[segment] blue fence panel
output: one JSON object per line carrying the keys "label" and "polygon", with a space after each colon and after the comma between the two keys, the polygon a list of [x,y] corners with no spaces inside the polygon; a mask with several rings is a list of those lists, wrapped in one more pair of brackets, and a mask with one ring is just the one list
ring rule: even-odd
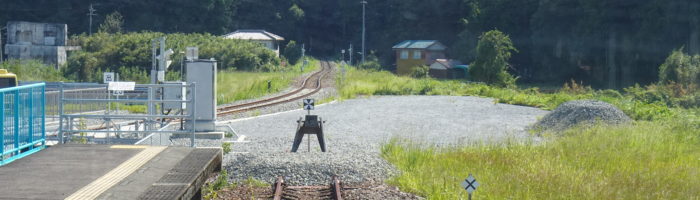
{"label": "blue fence panel", "polygon": [[2,147],[0,150],[0,166],[21,158],[44,149],[46,144],[45,137],[45,83],[34,84],[0,89],[0,129],[2,132],[0,135],[0,141],[2,141]]}

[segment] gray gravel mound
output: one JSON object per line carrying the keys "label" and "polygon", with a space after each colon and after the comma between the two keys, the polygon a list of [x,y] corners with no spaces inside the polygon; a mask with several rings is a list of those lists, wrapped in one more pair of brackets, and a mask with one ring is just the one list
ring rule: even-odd
{"label": "gray gravel mound", "polygon": [[577,125],[581,125],[592,124],[598,122],[609,124],[620,124],[629,122],[630,118],[624,114],[621,110],[614,106],[605,102],[593,100],[576,100],[563,103],[553,111],[545,116],[533,126],[535,129],[545,131],[562,131]]}

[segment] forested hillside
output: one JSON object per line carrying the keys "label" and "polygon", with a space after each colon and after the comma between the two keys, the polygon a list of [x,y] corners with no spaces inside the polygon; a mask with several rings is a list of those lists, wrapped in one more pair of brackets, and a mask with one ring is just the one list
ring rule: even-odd
{"label": "forested hillside", "polygon": [[[367,49],[375,51],[385,66],[390,67],[393,62],[392,45],[406,39],[436,39],[449,46],[449,57],[468,62],[474,61],[474,50],[479,35],[490,30],[497,29],[509,35],[518,52],[514,53],[510,61],[512,70],[523,81],[545,82],[558,84],[573,79],[598,87],[620,88],[638,83],[647,84],[658,80],[658,68],[673,50],[681,49],[691,55],[700,53],[700,1],[692,0],[445,0],[433,1],[411,0],[369,0],[367,6]],[[362,5],[357,0],[201,0],[197,1],[185,0],[142,1],[122,0],[92,1],[97,12],[93,26],[94,33],[107,14],[117,11],[124,16],[124,31],[191,32],[206,32],[219,35],[242,28],[267,30],[306,45],[309,54],[320,56],[336,56],[351,43],[360,51]],[[89,31],[87,14],[91,0],[32,0],[5,0],[0,5],[0,23],[13,20],[68,23],[71,35]]]}

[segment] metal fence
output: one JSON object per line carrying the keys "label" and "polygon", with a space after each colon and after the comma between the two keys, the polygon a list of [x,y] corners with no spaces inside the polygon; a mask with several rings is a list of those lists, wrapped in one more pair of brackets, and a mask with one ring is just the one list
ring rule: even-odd
{"label": "metal fence", "polygon": [[[61,96],[61,90],[60,86],[64,84],[63,96],[67,98],[80,99],[108,99],[109,94],[104,85],[93,83],[71,83],[67,84],[59,82],[47,82],[45,91],[46,105],[46,119],[47,133],[48,137],[53,138],[57,137],[58,133],[59,121],[60,114],[59,107]],[[108,109],[107,102],[83,102],[66,105],[64,107],[64,113],[104,113]],[[137,88],[133,91],[125,92],[123,98],[147,98],[147,90],[143,88]],[[31,83],[29,82],[20,82],[20,85]]]}
{"label": "metal fence", "polygon": [[0,130],[2,130],[2,134],[0,134],[0,140],[3,146],[0,150],[0,165],[3,165],[36,152],[44,148],[46,143],[45,138],[45,83],[38,83],[36,84],[0,89],[0,103]]}
{"label": "metal fence", "polygon": [[[63,95],[68,98],[81,99],[106,99],[109,97],[109,93],[105,88],[103,84],[91,83],[71,83],[69,84],[64,84]],[[57,85],[55,86],[46,88],[46,102],[47,120],[49,121],[58,120],[59,116],[59,108],[61,92],[60,85],[64,83],[52,83]],[[107,109],[107,102],[84,102],[80,104],[76,104],[64,107],[64,112],[69,113],[84,113],[104,111]],[[147,98],[147,88],[137,88],[133,91],[124,92],[124,96],[120,98]]]}
{"label": "metal fence", "polygon": [[[125,91],[120,95],[114,95],[112,91],[108,91],[108,84],[61,83],[58,92],[58,113],[59,117],[57,138],[61,143],[132,144],[149,135],[156,134],[162,137],[170,137],[174,135],[181,137],[185,136],[191,138],[191,145],[194,146],[194,129],[184,126],[167,129],[168,125],[176,123],[194,123],[195,107],[186,105],[194,105],[195,101],[193,97],[195,93],[194,84],[144,84],[136,85],[134,91]],[[166,97],[165,92],[182,91],[187,94],[183,100],[181,94],[178,98]],[[154,93],[153,98],[149,98],[148,91]],[[149,105],[153,105],[153,111],[148,110]]]}

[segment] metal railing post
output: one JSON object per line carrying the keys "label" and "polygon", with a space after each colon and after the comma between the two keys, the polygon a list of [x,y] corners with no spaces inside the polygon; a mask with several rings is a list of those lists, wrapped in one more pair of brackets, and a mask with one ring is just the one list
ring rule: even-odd
{"label": "metal railing post", "polygon": [[62,145],[63,144],[65,143],[64,139],[63,126],[64,125],[63,120],[64,110],[63,106],[64,102],[64,84],[65,83],[61,82],[59,84],[59,91],[60,89],[58,102],[59,106],[59,131],[58,129],[59,135],[59,141]]}
{"label": "metal railing post", "polygon": [[41,101],[40,105],[41,119],[41,132],[42,146],[46,145],[46,131],[45,129],[46,115],[45,111],[46,112],[45,108],[46,104],[46,100],[45,91],[46,87],[45,85],[41,87]]}
{"label": "metal railing post", "polygon": [[[25,107],[25,109],[28,108],[29,112],[29,120],[28,133],[29,141],[28,139],[29,144],[33,144],[34,140],[34,118],[33,95],[34,89],[32,88],[28,88],[28,94],[27,98],[28,102],[28,107]],[[33,145],[29,147],[30,150],[33,149]]]}
{"label": "metal railing post", "polygon": [[14,132],[14,147],[16,151],[15,155],[18,155],[20,150],[19,147],[19,135],[21,130],[20,129],[19,122],[20,118],[20,105],[19,107],[20,101],[20,90],[15,90],[14,105]]}
{"label": "metal railing post", "polygon": [[0,149],[0,160],[3,160],[4,156],[5,146],[5,137],[4,139],[5,131],[5,97],[5,93],[3,92],[4,93],[0,93],[0,130],[2,130],[2,133],[0,133],[0,142],[2,142],[2,145]]}
{"label": "metal railing post", "polygon": [[195,141],[196,137],[196,92],[196,82],[192,82],[191,86],[192,88],[192,96],[191,100],[192,102],[190,106],[190,108],[192,108],[191,118],[192,120],[192,126],[191,130],[192,134],[191,141],[191,147],[196,147]]}

